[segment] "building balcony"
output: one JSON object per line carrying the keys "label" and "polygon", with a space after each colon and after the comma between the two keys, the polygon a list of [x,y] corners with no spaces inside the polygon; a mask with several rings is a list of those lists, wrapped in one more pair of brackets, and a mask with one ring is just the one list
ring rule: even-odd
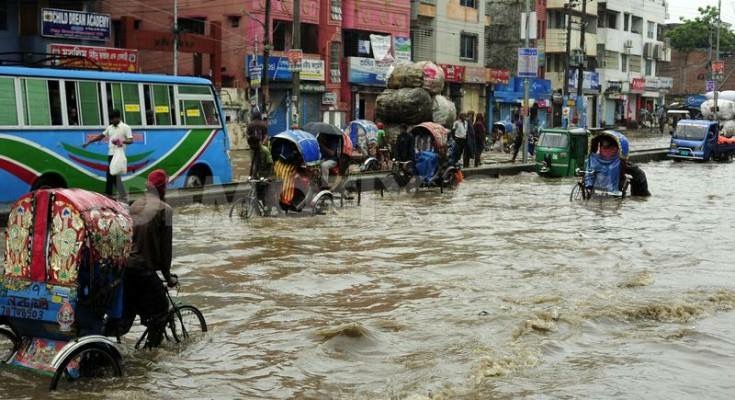
{"label": "building balcony", "polygon": [[436,4],[436,0],[422,0],[418,1],[412,1],[411,8],[412,6],[412,19],[419,17],[435,18],[437,13]]}
{"label": "building balcony", "polygon": [[[564,5],[569,3],[569,0],[548,0],[546,8],[550,10],[553,9],[564,9]],[[597,16],[598,5],[596,1],[587,0],[587,7],[586,11],[587,15]],[[579,1],[576,7],[572,8],[579,13],[581,13],[582,7],[581,1]]]}
{"label": "building balcony", "polygon": [[[566,53],[566,30],[562,29],[547,29],[546,34],[545,53]],[[597,57],[597,38],[595,33],[585,33],[585,52],[587,56]],[[571,32],[571,44],[570,48],[574,49],[579,47],[581,31],[573,30]]]}

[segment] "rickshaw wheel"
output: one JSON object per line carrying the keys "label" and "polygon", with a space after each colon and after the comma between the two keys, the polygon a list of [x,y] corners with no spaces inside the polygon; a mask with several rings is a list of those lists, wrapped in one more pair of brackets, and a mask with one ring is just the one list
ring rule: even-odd
{"label": "rickshaw wheel", "polygon": [[6,362],[10,360],[10,359],[18,349],[20,342],[19,338],[11,331],[0,327],[0,362]]}
{"label": "rickshaw wheel", "polygon": [[335,210],[336,208],[334,201],[333,196],[329,195],[322,195],[316,202],[313,207],[313,214],[320,215],[328,213],[331,210]]}
{"label": "rickshaw wheel", "polygon": [[93,346],[78,349],[66,357],[54,374],[49,387],[49,390],[53,391],[58,389],[60,384],[65,385],[65,384],[74,385],[83,380],[90,378],[105,378],[118,377],[122,376],[122,370],[121,361],[108,349],[104,347]]}
{"label": "rickshaw wheel", "polygon": [[166,334],[171,334],[170,339],[177,343],[196,340],[202,337],[208,330],[204,316],[196,307],[189,305],[178,306],[171,310]]}
{"label": "rickshaw wheel", "polygon": [[589,197],[588,196],[586,189],[581,183],[578,183],[574,185],[570,194],[570,201],[574,201],[585,200]]}

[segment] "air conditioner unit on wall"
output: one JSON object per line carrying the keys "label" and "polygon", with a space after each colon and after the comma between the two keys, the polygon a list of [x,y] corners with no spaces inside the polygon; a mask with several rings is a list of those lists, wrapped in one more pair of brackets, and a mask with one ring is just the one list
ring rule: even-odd
{"label": "air conditioner unit on wall", "polygon": [[657,60],[662,60],[664,55],[664,51],[661,45],[657,44],[654,46],[653,53],[653,58]]}

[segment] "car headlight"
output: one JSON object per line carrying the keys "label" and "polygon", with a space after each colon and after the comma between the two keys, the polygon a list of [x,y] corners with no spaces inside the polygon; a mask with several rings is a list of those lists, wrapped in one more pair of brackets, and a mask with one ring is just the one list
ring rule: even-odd
{"label": "car headlight", "polygon": [[558,155],[556,154],[552,154],[552,158],[553,160],[557,160],[558,159]]}
{"label": "car headlight", "polygon": [[671,143],[670,146],[671,149],[676,149],[678,147],[676,143]]}
{"label": "car headlight", "polygon": [[563,152],[561,153],[559,153],[559,158],[565,158],[567,157],[567,153]]}

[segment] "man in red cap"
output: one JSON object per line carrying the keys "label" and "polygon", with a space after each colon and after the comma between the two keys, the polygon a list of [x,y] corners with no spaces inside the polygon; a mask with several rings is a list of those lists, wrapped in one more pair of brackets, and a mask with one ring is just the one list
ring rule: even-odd
{"label": "man in red cap", "polygon": [[164,201],[168,178],[165,170],[157,169],[150,173],[147,180],[145,195],[130,206],[130,213],[134,223],[133,230],[133,245],[124,277],[124,313],[118,331],[112,333],[120,336],[128,331],[136,316],[140,315],[142,323],[150,328],[146,347],[157,347],[162,339],[163,329],[169,306],[165,291],[157,272],[161,272],[170,288],[178,283],[176,276],[170,273],[172,257],[172,225],[173,209]]}

